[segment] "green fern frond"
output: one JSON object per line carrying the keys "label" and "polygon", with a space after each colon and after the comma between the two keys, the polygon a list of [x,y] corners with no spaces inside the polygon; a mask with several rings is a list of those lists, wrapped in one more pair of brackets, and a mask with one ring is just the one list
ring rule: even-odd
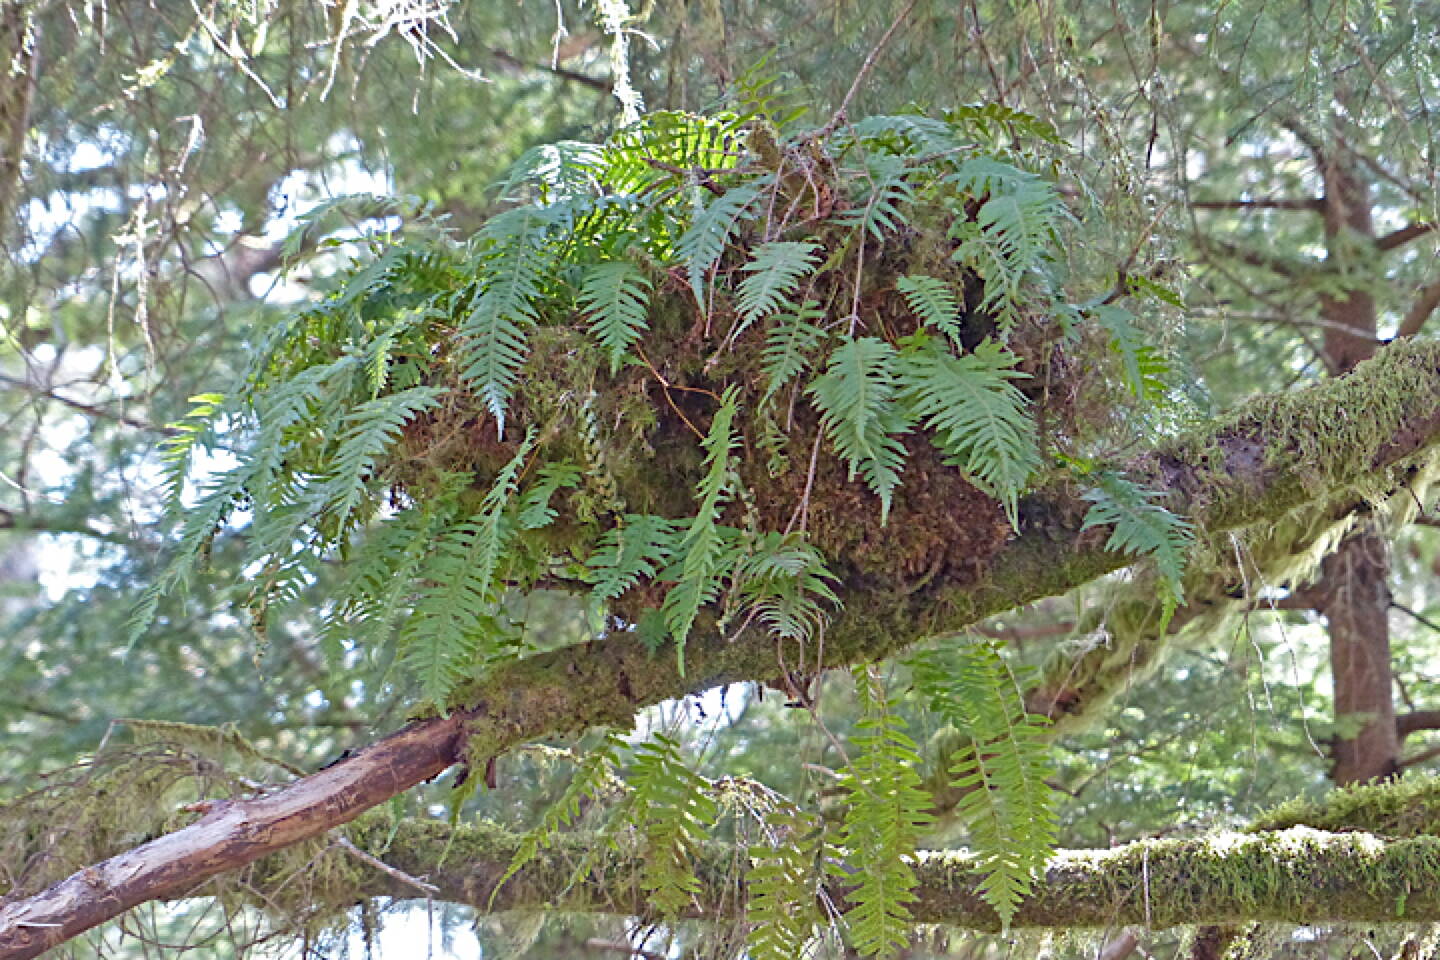
{"label": "green fern frond", "polygon": [[963,792],[955,811],[968,830],[978,867],[985,873],[978,890],[1007,927],[1021,899],[1030,891],[1034,877],[1053,853],[1059,826],[1053,792],[1046,782],[1053,772],[1045,737],[1047,720],[1026,713],[1016,682],[995,646],[977,641],[920,653],[909,660],[916,689],[962,738],[951,766],[952,785]]}
{"label": "green fern frond", "polygon": [[897,280],[897,288],[902,294],[908,307],[922,322],[946,335],[958,348],[960,344],[960,324],[961,304],[952,286],[944,281],[929,275],[908,275]]}
{"label": "green fern frond", "polygon": [[732,188],[697,211],[689,227],[679,238],[676,244],[676,255],[685,266],[693,295],[702,312],[707,309],[705,283],[707,275],[718,261],[740,224],[756,216],[755,205],[762,194],[763,182],[752,182]]}
{"label": "green fern frond", "polygon": [[896,402],[895,349],[883,340],[868,337],[845,340],[832,354],[825,373],[815,379],[807,389],[821,414],[821,423],[834,448],[848,466],[851,480],[860,472],[870,489],[881,498],[881,525],[887,520],[893,491],[900,481],[900,471],[906,452],[902,442],[892,435],[908,429],[909,423]]}
{"label": "green fern frond", "polygon": [[425,585],[402,635],[405,660],[417,676],[424,699],[443,709],[450,691],[474,668],[487,627],[496,613],[499,596],[496,574],[499,560],[514,525],[505,512],[516,490],[519,473],[534,441],[533,431],[521,445],[514,458],[500,471],[476,514],[444,534],[420,572]]}
{"label": "green fern frond", "polygon": [[738,388],[732,385],[726,389],[702,446],[706,452],[705,462],[706,472],[699,486],[697,512],[682,536],[677,550],[679,575],[676,583],[667,593],[662,605],[665,622],[677,645],[678,669],[683,677],[685,643],[701,608],[715,600],[719,593],[724,570],[721,562],[724,550],[724,541],[717,525],[720,513],[729,496],[732,477],[731,452],[735,444],[732,427],[738,408]]}
{"label": "green fern frond", "polygon": [[536,482],[527,491],[522,499],[517,521],[521,529],[532,530],[544,528],[554,521],[558,514],[550,504],[553,497],[559,490],[575,488],[582,478],[582,470],[571,462],[549,463],[539,469]]}
{"label": "green fern frond", "polygon": [[586,753],[562,795],[546,809],[537,825],[523,836],[505,872],[495,884],[488,903],[492,906],[501,888],[542,851],[552,848],[563,832],[581,818],[583,804],[619,787],[616,774],[619,764],[618,755],[625,745],[618,737],[609,733],[601,743]]}
{"label": "green fern frond", "polygon": [[508,210],[491,219],[478,235],[479,253],[473,263],[476,280],[459,329],[464,341],[460,375],[471,384],[497,422],[497,431],[503,436],[507,405],[526,355],[526,328],[536,323],[538,304],[544,291],[549,259],[541,245],[555,215],[533,204]]}
{"label": "green fern frond", "polygon": [[731,335],[732,341],[754,322],[778,310],[795,288],[799,281],[811,273],[819,262],[817,252],[821,248],[818,243],[807,241],[771,241],[755,248],[750,261],[742,269],[747,275],[740,282],[737,295],[737,306],[739,321]]}
{"label": "green fern frond", "polygon": [[919,338],[900,355],[899,375],[903,396],[917,418],[935,431],[935,445],[1002,502],[1012,525],[1018,527],[1018,497],[1040,464],[1035,424],[1026,412],[1027,401],[1011,381],[1027,376],[1013,369],[1018,359],[993,341],[984,341],[971,353],[957,357],[941,351]]}
{"label": "green fern frond", "polygon": [[693,854],[709,837],[709,831],[718,814],[718,807],[710,792],[710,783],[689,769],[682,758],[678,742],[661,734],[635,747],[633,760],[627,771],[627,783],[633,793],[616,818],[619,822],[636,825],[643,845],[645,865],[640,875],[640,886],[660,917],[676,917],[691,906],[701,886],[692,864]]}
{"label": "green fern frond", "polygon": [[841,604],[831,585],[839,580],[828,568],[819,552],[794,533],[788,535],[771,531],[749,546],[749,552],[739,567],[737,577],[743,609],[751,613],[776,636],[806,642],[825,624],[831,612]]}
{"label": "green fern frond", "polygon": [[767,382],[759,406],[763,407],[811,363],[815,350],[825,335],[824,330],[812,322],[824,318],[817,301],[807,300],[799,309],[792,312],[782,311],[775,314],[776,324],[768,335],[762,354],[761,372]]}
{"label": "green fern frond", "polygon": [[438,403],[443,392],[437,387],[418,386],[401,392],[377,397],[361,404],[346,416],[342,424],[340,440],[333,456],[334,467],[325,484],[324,500],[338,530],[343,530],[350,521],[351,513],[365,495],[377,460],[390,448],[408,421]]}
{"label": "green fern frond", "polygon": [[1102,304],[1093,308],[1091,312],[1094,318],[1110,335],[1110,348],[1121,357],[1125,383],[1133,397],[1153,402],[1164,401],[1168,390],[1165,378],[1170,374],[1169,364],[1161,352],[1134,323],[1134,316],[1128,311],[1118,306]]}
{"label": "green fern frond", "polygon": [[1163,611],[1160,629],[1163,633],[1178,606],[1184,603],[1183,580],[1188,558],[1194,543],[1194,528],[1190,522],[1151,500],[1159,495],[1117,473],[1104,471],[1094,474],[1096,486],[1083,495],[1092,504],[1082,524],[1082,530],[1098,526],[1114,525],[1106,547],[1133,557],[1152,557],[1164,589],[1162,595]]}
{"label": "green fern frond", "polygon": [[171,433],[160,442],[161,482],[167,519],[175,520],[183,508],[182,495],[185,481],[191,467],[192,455],[197,444],[203,441],[212,433],[212,422],[225,400],[223,394],[207,393],[189,397],[191,408],[182,419],[166,424]]}
{"label": "green fern frond", "polygon": [[835,218],[840,224],[866,233],[878,241],[883,241],[887,234],[895,233],[909,221],[902,208],[913,203],[916,197],[916,189],[907,178],[913,172],[903,157],[884,153],[867,155],[865,175],[859,178],[859,182],[870,187],[869,191],[856,199],[853,207]]}
{"label": "green fern frond", "polygon": [[595,600],[604,603],[619,597],[643,578],[653,578],[679,546],[676,522],[660,516],[629,514],[599,539],[596,550],[589,563]]}
{"label": "green fern frond", "polygon": [[877,679],[861,666],[853,671],[864,714],[852,739],[852,761],[840,782],[847,800],[839,844],[854,873],[832,864],[830,871],[857,885],[848,898],[853,906],[846,916],[853,945],[864,956],[893,955],[908,945],[913,923],[909,907],[915,900],[916,877],[910,864],[922,830],[933,821],[928,811],[933,802],[919,775],[920,760],[914,742],[904,731],[904,721],[895,711],[896,703],[886,697]]}
{"label": "green fern frond", "polygon": [[746,906],[747,935],[746,946],[751,960],[795,960],[804,956],[822,918],[817,907],[818,880],[816,866],[823,859],[824,829],[819,819],[796,810],[780,809],[769,813],[763,824],[765,843],[750,846],[748,853],[753,863],[746,875],[749,896]]}
{"label": "green fern frond", "polygon": [[635,265],[627,261],[614,261],[594,265],[587,269],[582,281],[578,301],[582,312],[590,322],[592,333],[609,355],[611,372],[618,370],[626,352],[648,327],[650,281]]}

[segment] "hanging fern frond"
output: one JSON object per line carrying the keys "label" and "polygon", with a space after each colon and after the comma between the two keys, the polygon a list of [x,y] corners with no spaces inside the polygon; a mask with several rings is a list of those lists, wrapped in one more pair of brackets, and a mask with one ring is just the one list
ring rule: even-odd
{"label": "hanging fern frond", "polygon": [[705,461],[706,473],[699,484],[697,512],[682,536],[677,551],[677,583],[667,592],[662,608],[666,624],[677,645],[678,669],[683,677],[685,643],[701,608],[715,600],[721,589],[724,570],[721,562],[725,545],[717,523],[722,509],[729,497],[732,478],[731,452],[735,444],[732,428],[738,409],[738,389],[732,385],[726,391],[702,445],[706,453]]}
{"label": "hanging fern frond", "polygon": [[349,522],[353,510],[366,494],[376,461],[390,448],[406,424],[418,414],[435,406],[443,393],[438,387],[418,386],[404,391],[374,398],[361,404],[345,417],[339,442],[333,456],[334,468],[326,482],[323,498],[338,530],[343,530]]}
{"label": "hanging fern frond", "polygon": [[596,550],[589,563],[595,600],[604,603],[619,597],[642,579],[653,578],[678,547],[677,524],[662,516],[629,514],[599,538]]}
{"label": "hanging fern frond", "polygon": [[878,241],[883,241],[887,234],[895,233],[908,222],[903,208],[913,203],[916,197],[916,190],[906,177],[914,172],[900,155],[876,153],[866,156],[865,174],[857,179],[860,183],[869,186],[869,191],[856,199],[853,206],[835,219],[841,224],[863,232]]}
{"label": "hanging fern frond", "polygon": [[191,408],[182,419],[166,424],[170,433],[161,440],[159,448],[161,467],[161,488],[164,499],[166,518],[172,521],[178,517],[183,507],[182,497],[185,481],[191,469],[192,456],[196,447],[213,434],[212,423],[225,401],[224,395],[217,393],[206,393],[189,397]]}
{"label": "hanging fern frond", "polygon": [[877,678],[864,667],[856,667],[854,675],[863,714],[852,742],[854,753],[841,781],[847,802],[839,844],[854,872],[833,864],[829,870],[857,886],[847,897],[854,906],[846,915],[853,945],[863,956],[888,956],[908,946],[913,924],[909,907],[915,900],[916,877],[908,860],[913,856],[922,830],[931,823],[932,798],[922,785],[915,742],[904,732],[904,720],[895,712],[896,702],[887,698]]}
{"label": "hanging fern frond", "polygon": [[950,767],[951,783],[963,793],[955,811],[969,831],[971,848],[984,875],[978,890],[1007,926],[1037,875],[1054,851],[1058,830],[1054,792],[1045,781],[1054,774],[1046,738],[1047,720],[1026,713],[1016,681],[995,646],[987,642],[950,643],[946,649],[925,651],[910,658],[915,688],[961,738]]}
{"label": "hanging fern frond", "polygon": [[746,946],[752,960],[796,960],[806,955],[807,947],[815,937],[815,929],[823,920],[817,907],[818,880],[817,865],[823,862],[824,828],[820,819],[795,810],[781,808],[771,812],[762,823],[766,843],[750,846],[748,853],[753,863],[746,875],[749,896],[746,906],[747,935]]}
{"label": "hanging fern frond", "polygon": [[548,260],[541,243],[554,217],[545,208],[531,205],[508,210],[491,219],[478,235],[479,253],[472,265],[477,277],[460,326],[464,342],[460,375],[471,384],[497,422],[497,430],[503,437],[506,408],[526,355],[526,329],[535,323],[548,272]]}
{"label": "hanging fern frond", "polygon": [[1158,494],[1117,473],[1102,470],[1092,476],[1096,486],[1085,493],[1084,498],[1093,504],[1085,516],[1082,530],[1098,526],[1114,525],[1105,547],[1131,556],[1153,558],[1162,586],[1163,611],[1160,632],[1164,632],[1177,607],[1184,603],[1183,579],[1189,554],[1194,545],[1194,528],[1190,522],[1152,501]]}
{"label": "hanging fern frond", "polygon": [[642,843],[645,864],[640,876],[640,886],[660,917],[674,918],[690,907],[701,886],[692,863],[695,851],[706,841],[719,810],[710,792],[710,782],[691,771],[682,758],[678,741],[660,734],[652,739],[635,747],[633,761],[627,769],[627,783],[632,791],[627,803],[617,812],[616,823],[636,826]]}
{"label": "hanging fern frond", "polygon": [[1041,463],[1034,422],[1026,411],[1027,401],[1011,381],[1027,376],[1014,369],[1017,357],[993,341],[984,341],[972,352],[958,357],[939,350],[922,338],[912,338],[900,356],[899,375],[903,396],[915,416],[935,431],[935,445],[1002,502],[1012,525],[1018,527],[1018,498]]}
{"label": "hanging fern frond", "polygon": [[515,493],[519,472],[529,454],[535,436],[529,434],[512,460],[501,470],[474,516],[448,531],[440,540],[420,572],[425,586],[403,633],[404,657],[419,681],[423,698],[442,709],[450,692],[477,663],[488,624],[496,612],[499,597],[496,576],[498,563],[514,524],[505,512]]}
{"label": "hanging fern frond", "polygon": [[820,248],[818,243],[807,241],[773,241],[756,246],[749,261],[742,269],[747,275],[739,283],[737,298],[739,321],[731,335],[732,341],[754,322],[778,310],[795,288],[799,281],[811,273],[819,262],[817,252]]}
{"label": "hanging fern frond", "polygon": [[808,300],[797,310],[775,313],[775,325],[767,337],[763,351],[761,372],[767,382],[759,406],[763,407],[812,363],[815,351],[826,332],[812,321],[823,319],[825,315],[816,301]]}
{"label": "hanging fern frond", "polygon": [[582,805],[621,788],[616,775],[620,754],[625,748],[623,741],[613,734],[607,734],[601,743],[590,749],[581,760],[573,776],[562,795],[544,811],[538,824],[522,837],[505,872],[495,884],[489,900],[492,906],[501,888],[541,852],[552,848],[564,831],[578,822],[582,815]]}
{"label": "hanging fern frond", "polygon": [[538,472],[537,480],[526,492],[521,502],[520,511],[517,521],[522,530],[543,529],[557,518],[557,512],[551,505],[551,499],[559,490],[575,488],[581,480],[582,472],[578,466],[568,462],[546,464]]}
{"label": "hanging fern frond", "polygon": [[908,430],[909,424],[896,403],[895,349],[883,340],[868,337],[846,340],[833,351],[825,373],[815,379],[807,389],[821,414],[821,423],[835,450],[847,464],[852,480],[858,472],[882,501],[881,522],[887,521],[893,490],[898,485],[906,448],[894,434]]}
{"label": "hanging fern frond", "polygon": [[1166,379],[1170,372],[1169,363],[1150,338],[1135,325],[1133,316],[1128,310],[1114,305],[1101,304],[1091,310],[1092,316],[1110,336],[1110,347],[1121,359],[1125,384],[1133,397],[1155,403],[1163,402],[1168,391]]}
{"label": "hanging fern frond", "polygon": [[676,255],[685,266],[691,289],[697,303],[702,311],[707,309],[705,289],[707,275],[719,260],[739,226],[756,215],[756,204],[762,194],[764,182],[753,181],[732,188],[697,211],[690,225],[676,242]]}
{"label": "hanging fern frond", "polygon": [[841,605],[832,585],[839,580],[829,570],[820,553],[797,535],[768,532],[750,545],[736,575],[743,610],[752,614],[778,637],[806,642],[823,626],[832,611]]}
{"label": "hanging fern frond", "polygon": [[584,316],[590,321],[592,333],[609,355],[611,373],[618,370],[628,349],[648,328],[650,281],[635,265],[627,261],[614,261],[594,265],[587,269],[581,284],[578,302]]}
{"label": "hanging fern frond", "polygon": [[908,307],[922,322],[946,335],[957,348],[961,348],[960,331],[961,304],[952,286],[944,281],[929,275],[907,275],[899,279],[895,285],[902,294]]}

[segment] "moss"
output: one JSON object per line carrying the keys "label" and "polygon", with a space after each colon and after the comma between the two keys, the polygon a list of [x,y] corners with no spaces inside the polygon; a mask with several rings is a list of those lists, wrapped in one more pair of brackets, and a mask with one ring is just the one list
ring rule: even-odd
{"label": "moss", "polygon": [[1281,830],[1298,824],[1329,831],[1361,830],[1391,837],[1440,836],[1440,777],[1423,777],[1413,776],[1386,783],[1349,786],[1334,790],[1318,800],[1296,799],[1283,804],[1257,818],[1251,826],[1252,831]]}

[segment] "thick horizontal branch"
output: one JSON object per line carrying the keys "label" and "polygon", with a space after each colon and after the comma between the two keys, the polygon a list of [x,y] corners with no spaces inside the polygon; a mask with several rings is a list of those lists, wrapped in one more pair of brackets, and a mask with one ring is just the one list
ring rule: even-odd
{"label": "thick horizontal branch", "polygon": [[[1440,862],[1440,837],[1384,838],[1367,832],[1324,832],[1302,826],[1262,833],[1221,832],[1193,838],[1146,840],[1108,849],[1061,851],[1050,861],[1043,878],[1022,903],[1012,925],[1039,928],[1103,927],[1134,924],[1157,928],[1186,924],[1268,922],[1305,924],[1351,922],[1440,922],[1440,888],[1433,883],[1433,871]],[[361,848],[389,846],[383,856],[389,867],[434,885],[440,899],[471,905],[481,911],[546,908],[643,916],[648,910],[641,885],[645,861],[638,851],[618,850],[590,835],[565,836],[498,889],[520,838],[486,822],[454,829],[435,821],[406,821],[394,826],[379,817],[358,832]],[[918,899],[911,908],[914,920],[988,931],[1000,930],[1000,919],[978,894],[981,875],[968,853],[930,850],[914,859]],[[732,921],[743,913],[746,897],[745,858],[718,842],[700,852],[692,868],[703,884],[692,915]],[[416,897],[410,879],[377,869],[350,892],[359,896]],[[830,898],[843,913],[848,907],[843,884],[829,889]],[[570,883],[580,866],[589,866],[578,883]]]}
{"label": "thick horizontal branch", "polygon": [[[1128,565],[1132,558],[1104,549],[1104,531],[1081,531],[1086,504],[1075,490],[1052,490],[1024,503],[1021,534],[1002,549],[977,582],[942,584],[904,595],[878,592],[849,594],[821,649],[779,651],[774,638],[752,629],[726,641],[691,639],[683,675],[672,657],[652,655],[630,635],[622,634],[516,661],[463,688],[449,719],[420,722],[336,765],[270,796],[232,803],[171,834],[79,871],[48,890],[0,906],[0,960],[32,957],[146,900],[175,896],[204,880],[331,829],[466,757],[477,763],[536,737],[598,725],[627,725],[643,707],[726,684],[777,677],[781,660],[792,673],[882,659],[925,636],[961,629],[993,614],[1076,587]],[[1440,344],[1411,341],[1394,344],[1346,377],[1278,396],[1258,398],[1209,427],[1131,464],[1131,472],[1212,533],[1280,517],[1303,503],[1332,498],[1341,490],[1399,484],[1416,456],[1440,440]]]}
{"label": "thick horizontal branch", "polygon": [[1412,223],[1375,239],[1375,247],[1381,251],[1387,251],[1395,249],[1415,239],[1435,231],[1440,225],[1435,222],[1422,221]]}
{"label": "thick horizontal branch", "polygon": [[1325,205],[1322,198],[1263,198],[1232,200],[1191,201],[1190,206],[1195,209],[1210,210],[1259,209],[1274,209],[1298,211],[1321,211]]}

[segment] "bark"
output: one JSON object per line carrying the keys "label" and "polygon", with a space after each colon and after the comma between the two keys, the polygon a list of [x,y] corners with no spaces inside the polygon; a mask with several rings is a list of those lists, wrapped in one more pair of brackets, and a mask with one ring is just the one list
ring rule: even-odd
{"label": "bark", "polygon": [[[0,908],[0,960],[32,957],[140,903],[190,891],[201,881],[330,830],[463,758],[478,763],[536,737],[603,724],[627,724],[643,707],[724,684],[771,678],[779,671],[774,639],[752,629],[727,642],[691,640],[683,676],[671,657],[653,657],[627,633],[531,657],[500,668],[464,688],[450,717],[419,722],[359,754],[271,795],[231,803],[208,814],[198,822],[78,872],[39,894],[12,898]],[[1277,397],[1264,398],[1130,465],[1143,481],[1160,489],[1211,533],[1276,518],[1309,501],[1329,499],[1349,487],[1401,486],[1423,454],[1440,440],[1440,344],[1409,342],[1392,347],[1353,375]],[[1003,548],[979,582],[899,595],[851,595],[820,651],[785,651],[785,664],[811,670],[886,658],[921,637],[963,628],[989,615],[1075,587],[1128,565],[1131,558],[1105,550],[1103,531],[1080,531],[1086,505],[1073,491],[1053,491],[1025,502],[1023,532]],[[1182,920],[1177,910],[1175,922],[1205,922],[1203,911]],[[1219,899],[1215,908],[1223,913],[1234,905]],[[1129,922],[1107,914],[1107,922]]]}

